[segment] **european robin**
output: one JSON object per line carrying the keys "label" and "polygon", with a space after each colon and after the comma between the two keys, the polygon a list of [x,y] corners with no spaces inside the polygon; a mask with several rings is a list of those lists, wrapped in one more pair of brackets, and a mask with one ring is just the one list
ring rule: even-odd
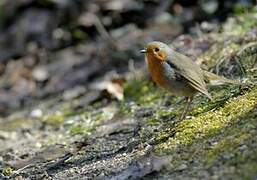
{"label": "european robin", "polygon": [[149,72],[154,82],[161,87],[167,90],[174,95],[178,96],[182,96],[186,97],[187,103],[181,115],[180,119],[184,119],[189,109],[191,103],[195,94],[198,92],[202,93],[210,99],[212,98],[207,89],[204,79],[204,71],[188,57],[182,54],[177,52],[164,43],[156,41],[147,44],[144,49],[139,52],[145,53],[145,57]]}

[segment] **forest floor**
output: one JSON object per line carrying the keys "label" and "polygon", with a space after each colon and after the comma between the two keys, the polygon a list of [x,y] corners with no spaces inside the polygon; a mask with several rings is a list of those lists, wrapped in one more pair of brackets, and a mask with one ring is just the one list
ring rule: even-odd
{"label": "forest floor", "polygon": [[[51,179],[147,179],[257,179],[257,75],[257,11],[247,13],[228,18],[221,26],[219,30],[208,32],[199,31],[197,36],[181,35],[170,44],[181,52],[187,54],[205,69],[232,79],[239,80],[241,84],[210,85],[208,88],[213,98],[212,102],[200,94],[194,98],[192,108],[185,120],[177,120],[185,103],[181,98],[172,96],[151,82],[143,66],[143,57],[135,50],[143,47],[143,41],[139,44],[140,39],[145,39],[144,32],[132,25],[125,26],[127,37],[116,31],[116,43],[119,48],[110,48],[109,44],[105,45],[91,43],[69,47],[50,56],[49,74],[56,71],[55,79],[51,79],[50,84],[42,94],[52,92],[50,97],[31,102],[29,108],[18,108],[6,113],[6,117],[0,120],[0,179],[16,178],[21,179]],[[122,73],[114,73],[104,67],[98,68],[104,63],[109,63],[108,58],[114,60],[113,67],[121,67],[129,62],[129,71]],[[80,82],[107,71],[104,78],[96,78],[87,86],[76,86],[72,84],[75,77]],[[44,66],[40,66],[33,74],[40,79],[46,76]],[[14,61],[11,68],[25,69],[18,61]],[[72,66],[75,70],[70,71],[66,66]],[[20,85],[26,92],[28,87]],[[81,64],[88,68],[85,72]],[[66,88],[67,83],[74,88]],[[61,59],[57,62],[50,59]],[[91,57],[83,57],[90,53]],[[99,56],[96,50],[101,50]],[[102,60],[98,62],[94,57]],[[160,38],[165,39],[166,34]]]}

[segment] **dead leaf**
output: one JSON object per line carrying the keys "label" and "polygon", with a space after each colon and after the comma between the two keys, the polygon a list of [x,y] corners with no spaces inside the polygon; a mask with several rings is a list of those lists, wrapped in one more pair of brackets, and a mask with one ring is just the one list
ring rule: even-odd
{"label": "dead leaf", "polygon": [[123,84],[126,82],[125,77],[119,76],[120,75],[116,75],[109,78],[106,80],[101,81],[103,82],[98,83],[94,83],[92,86],[92,88],[97,90],[106,91],[110,96],[115,98],[119,100],[123,100],[124,98],[124,93]]}

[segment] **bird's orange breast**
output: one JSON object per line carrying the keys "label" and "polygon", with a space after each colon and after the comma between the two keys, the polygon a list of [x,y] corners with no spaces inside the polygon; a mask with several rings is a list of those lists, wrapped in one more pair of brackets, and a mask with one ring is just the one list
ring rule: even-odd
{"label": "bird's orange breast", "polygon": [[150,55],[147,55],[146,60],[148,68],[149,71],[152,78],[154,82],[163,87],[165,87],[167,82],[166,81],[163,75],[164,72],[163,71],[162,62],[160,60],[156,59]]}
{"label": "bird's orange breast", "polygon": [[148,69],[154,82],[160,86],[161,87],[167,90],[171,93],[175,95],[182,96],[190,97],[194,95],[196,91],[186,82],[182,80],[176,78],[176,75],[173,69],[167,64],[164,64],[167,62],[157,59],[150,55],[147,55],[146,58],[147,66],[148,64]]}

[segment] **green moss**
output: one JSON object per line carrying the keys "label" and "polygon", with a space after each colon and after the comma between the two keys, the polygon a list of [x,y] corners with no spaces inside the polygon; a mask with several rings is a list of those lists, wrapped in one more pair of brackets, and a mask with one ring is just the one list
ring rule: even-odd
{"label": "green moss", "polygon": [[240,85],[218,85],[220,86],[215,86],[209,87],[209,91],[212,95],[213,99],[214,100],[210,101],[204,97],[200,95],[200,96],[195,97],[193,102],[192,109],[189,113],[190,115],[195,116],[212,110],[212,111],[224,106],[224,105],[229,99],[237,96],[240,95],[242,90],[240,89]]}
{"label": "green moss", "polygon": [[[222,68],[230,69],[231,65],[236,63],[238,67],[239,72],[235,72],[232,74],[237,76],[242,75],[243,71],[251,71],[253,63],[250,61],[256,62],[256,42],[253,42],[254,40],[248,44],[249,40],[249,32],[257,26],[257,8],[255,8],[250,11],[239,16],[229,18],[226,23],[224,23],[222,27],[221,32],[218,33],[214,32],[208,35],[208,38],[214,42],[210,49],[201,55],[198,59],[199,63],[204,61],[204,68],[208,69],[213,68],[214,71],[219,70]],[[253,50],[251,53],[251,49]]]}
{"label": "green moss", "polygon": [[6,130],[4,131],[8,130],[10,131],[22,128],[25,127],[23,128],[30,126],[34,123],[34,120],[30,119],[16,118],[15,119],[11,119],[7,121],[1,122],[0,125],[0,129],[2,130]]}
{"label": "green moss", "polygon": [[102,121],[106,120],[111,119],[116,112],[118,108],[112,105],[109,107],[104,108],[96,111],[85,111],[79,115],[79,120],[70,125],[69,125],[68,129],[71,135],[90,135],[97,127]]}
{"label": "green moss", "polygon": [[[142,107],[148,107],[155,110],[152,116],[147,118],[142,118],[148,127],[157,126],[161,131],[147,136],[154,136],[157,144],[155,147],[157,153],[173,156],[171,171],[172,173],[176,172],[180,165],[185,162],[193,164],[188,167],[188,172],[195,174],[198,169],[218,173],[210,168],[224,167],[224,171],[220,174],[226,174],[226,177],[248,177],[252,178],[257,166],[257,153],[251,145],[251,140],[256,147],[257,142],[255,141],[256,131],[251,129],[251,126],[255,126],[254,120],[250,118],[252,111],[257,105],[257,87],[253,86],[251,90],[247,85],[227,85],[210,87],[209,89],[214,99],[213,101],[209,101],[204,97],[200,95],[195,97],[190,115],[195,116],[191,119],[182,121],[172,120],[174,115],[177,117],[181,112],[184,102],[169,109],[163,106],[164,97],[169,93],[163,92],[144,79],[128,82],[125,88],[125,93],[126,100],[132,101],[137,105],[137,109],[142,109]],[[200,61],[206,62],[206,68],[226,74],[233,67],[233,75],[238,76],[243,76],[252,79],[256,76],[256,72],[253,67],[256,62],[256,42],[249,42],[247,33],[256,26],[256,12],[253,11],[240,17],[231,18],[222,28],[223,32],[213,33],[209,36],[214,40],[214,45],[200,57]],[[246,145],[247,153],[242,152],[241,147]],[[126,111],[133,114],[135,111]],[[173,98],[172,104],[176,104]]]}
{"label": "green moss", "polygon": [[48,115],[50,116],[45,116],[43,121],[48,125],[55,127],[59,127],[62,123],[63,125],[64,119],[65,121],[65,116],[61,113],[55,113],[57,114]]}
{"label": "green moss", "polygon": [[146,121],[147,125],[151,126],[155,126],[160,124],[160,123],[157,119],[153,118],[149,118],[148,120],[147,118],[147,123]]}
{"label": "green moss", "polygon": [[250,10],[251,12],[251,6],[246,4],[241,4],[239,3],[235,5],[233,9],[234,13],[237,15],[243,15],[249,12]]}
{"label": "green moss", "polygon": [[[257,152],[256,148],[257,142],[256,138],[257,133],[256,120],[257,115],[254,109],[257,105],[257,87],[254,87],[251,91],[247,92],[243,95],[236,98],[231,99],[218,109],[201,114],[197,117],[190,120],[184,120],[176,125],[174,126],[167,125],[165,130],[162,130],[158,135],[156,139],[159,144],[156,147],[156,152],[163,154],[169,154],[173,156],[172,165],[172,169],[178,169],[184,161],[192,163],[187,171],[194,173],[195,169],[204,169],[209,170],[214,167],[219,167],[219,163],[224,171],[220,172],[222,174],[226,173],[226,177],[242,177],[251,178],[255,175],[257,168]],[[228,173],[230,168],[232,173]]]}
{"label": "green moss", "polygon": [[86,127],[88,126],[81,124],[77,124],[79,125],[74,125],[70,127],[69,131],[71,135],[88,135],[96,128],[92,127]]}
{"label": "green moss", "polygon": [[[252,180],[252,179],[256,178],[257,166],[257,164],[254,162],[250,162],[248,163],[242,164],[241,168],[240,166],[242,174],[241,175],[242,179],[248,180]],[[256,153],[257,155],[257,152],[255,152]]]}
{"label": "green moss", "polygon": [[227,35],[242,35],[247,32],[253,28],[255,28],[257,25],[257,16],[256,18],[257,11],[256,7],[249,12],[241,15],[234,18],[229,19],[229,21],[223,25],[223,30]]}
{"label": "green moss", "polygon": [[[253,150],[256,148],[250,146],[256,146],[256,143],[255,138],[257,134],[256,125],[256,113],[252,112],[251,112],[240,118],[245,122],[242,122],[238,121],[235,125],[229,127],[229,129],[219,134],[218,135],[218,136],[220,140],[210,146],[210,148],[204,151],[203,156],[206,162],[206,165],[210,165],[218,161],[220,161],[220,157],[225,156],[233,155],[233,159],[232,157],[230,161],[226,163],[234,164],[238,164],[242,163],[243,164],[248,161],[254,161],[257,157],[257,150]],[[248,150],[250,149],[251,151]]]}
{"label": "green moss", "polygon": [[7,167],[3,169],[2,170],[2,174],[5,176],[9,176],[13,173],[13,169],[11,167]]}
{"label": "green moss", "polygon": [[[224,39],[223,35],[219,34],[215,34],[212,38],[215,38],[215,41],[218,41],[214,44],[216,45],[211,46],[211,48],[200,56],[199,55],[198,61],[202,62],[203,61],[207,62],[207,69],[214,67],[226,67],[227,65],[227,63],[230,59],[231,54],[236,54],[236,52],[242,48],[241,45],[236,42],[232,41],[228,41],[224,47]],[[219,37],[222,36],[223,38]]]}
{"label": "green moss", "polygon": [[144,79],[134,79],[134,80],[127,82],[124,87],[124,91],[125,99],[127,100],[134,101],[139,104],[142,105],[152,105],[156,103],[156,101],[160,100],[161,97],[165,94],[162,89],[159,88],[154,85],[151,81]]}
{"label": "green moss", "polygon": [[[204,159],[207,161],[207,165],[209,165],[213,163],[215,161],[219,160],[219,156],[223,155],[236,153],[238,150],[237,148],[246,140],[251,137],[250,136],[250,135],[246,133],[236,132],[240,134],[236,135],[238,134],[233,134],[232,136],[228,136],[224,135],[224,138],[217,143],[213,144],[210,149],[205,151],[203,154]],[[245,161],[245,159],[242,155],[236,158],[238,163],[240,158],[240,161]]]}
{"label": "green moss", "polygon": [[256,87],[248,93],[235,99],[232,99],[226,102],[225,106],[215,111],[208,112],[200,115],[197,117],[190,120],[185,120],[178,124],[175,128],[177,132],[175,138],[171,138],[170,140],[159,146],[159,150],[165,150],[173,149],[175,144],[184,144],[186,145],[192,143],[196,139],[211,135],[215,133],[219,130],[225,128],[228,124],[232,123],[253,109],[257,103],[257,89]]}
{"label": "green moss", "polygon": [[88,36],[89,35],[85,32],[79,29],[75,29],[72,33],[72,35],[75,39],[82,40],[86,39]]}
{"label": "green moss", "polygon": [[119,114],[123,115],[124,116],[131,114],[131,109],[133,109],[134,104],[131,104],[130,102],[130,104],[124,101],[118,103],[119,109]]}

